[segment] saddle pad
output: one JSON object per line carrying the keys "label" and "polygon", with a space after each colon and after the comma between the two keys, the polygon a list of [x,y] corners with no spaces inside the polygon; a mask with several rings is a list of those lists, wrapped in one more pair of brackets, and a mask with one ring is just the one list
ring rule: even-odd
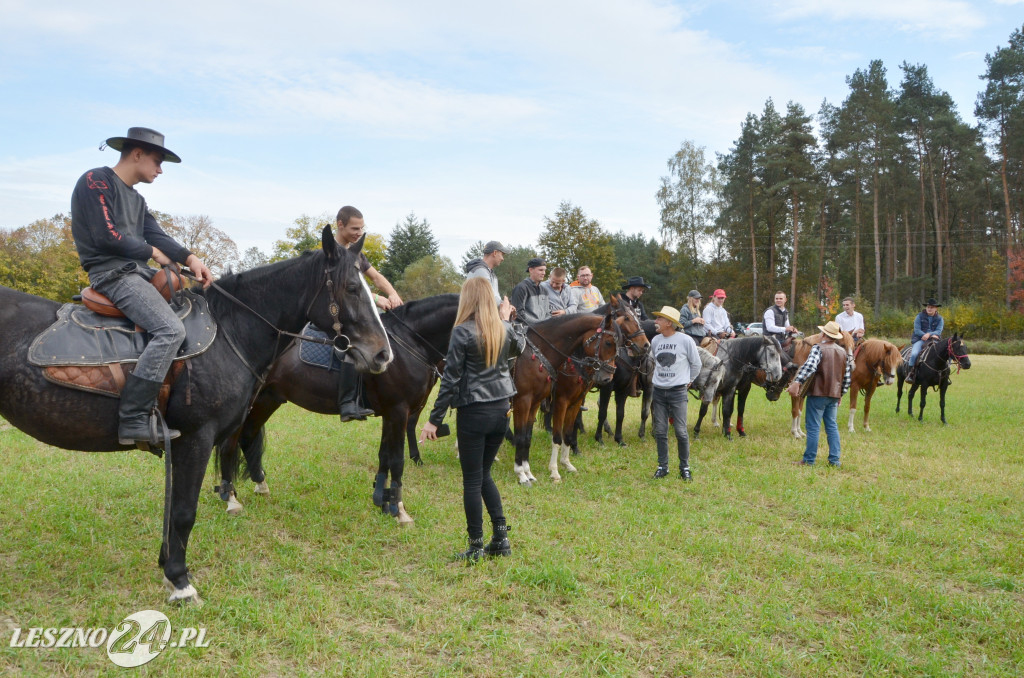
{"label": "saddle pad", "polygon": [[[135,331],[133,323],[125,318],[108,318],[95,313],[78,304],[67,303],[57,311],[57,321],[34,339],[29,349],[28,362],[39,367],[60,366],[90,366],[114,363],[135,363],[149,338],[148,333]],[[186,293],[181,307],[175,310],[186,328],[186,336],[175,358],[179,360],[199,355],[207,350],[216,336],[217,326],[210,312],[205,298],[191,293]]]}
{"label": "saddle pad", "polygon": [[[334,350],[332,345],[322,344],[299,339],[299,357],[302,362],[309,365],[332,371],[337,371],[341,369],[341,361]],[[301,335],[305,337],[328,339],[328,334],[309,322],[302,330]]]}

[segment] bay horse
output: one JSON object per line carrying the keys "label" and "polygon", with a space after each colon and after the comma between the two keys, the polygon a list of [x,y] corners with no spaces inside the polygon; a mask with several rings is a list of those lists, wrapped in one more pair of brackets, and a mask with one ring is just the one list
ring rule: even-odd
{"label": "bay horse", "polygon": [[[793,353],[793,362],[798,366],[802,366],[809,356],[812,346],[820,343],[823,335],[819,333],[814,335],[794,339],[792,343]],[[803,409],[804,395],[791,396],[791,434],[796,438],[807,437],[800,426],[800,417]],[[849,355],[854,349],[854,339],[848,331],[842,331],[843,339],[835,342],[846,350]]]}
{"label": "bay horse", "polygon": [[[952,337],[946,340],[929,341],[922,349],[915,366],[915,379],[908,393],[907,411],[909,416],[913,417],[913,396],[920,387],[921,394],[918,421],[922,420],[926,402],[926,392],[929,387],[937,387],[940,394],[940,417],[943,424],[947,424],[944,411],[946,392],[950,383],[951,363],[956,362],[958,372],[962,369],[970,369],[971,364],[967,349],[963,342],[963,337],[955,333]],[[908,367],[908,362],[912,344],[902,348],[903,363],[897,368],[897,399],[896,412],[900,412],[900,401]]]}
{"label": "bay horse", "polygon": [[858,393],[864,391],[864,407],[863,426],[864,430],[870,432],[869,415],[871,399],[881,379],[887,385],[891,385],[896,378],[897,367],[902,363],[903,358],[898,348],[890,342],[878,339],[867,339],[857,345],[854,352],[855,366],[851,378],[848,431],[852,433],[855,429],[854,423]]}
{"label": "bay horse", "polygon": [[[620,347],[616,360],[616,371],[610,383],[600,387],[599,392],[597,425],[594,440],[603,446],[603,433],[613,434],[615,442],[621,447],[625,447],[622,432],[626,403],[635,377],[641,400],[641,418],[638,434],[639,439],[645,438],[646,424],[649,417],[653,392],[651,382],[653,371],[653,359],[648,350],[638,354],[627,347]],[[650,340],[657,333],[653,321],[644,321],[640,323],[649,347]],[[608,410],[612,394],[615,398],[616,412],[614,434],[608,422]]]}
{"label": "bay horse", "polygon": [[[558,469],[559,456],[569,473],[576,470],[569,461],[569,447],[562,445],[567,427],[571,429],[591,379],[602,383],[611,379],[614,373],[614,358],[617,352],[619,328],[615,321],[615,306],[606,304],[592,313],[557,316],[529,326],[526,333],[526,346],[513,365],[513,379],[517,392],[512,401],[514,432],[513,440],[516,448],[514,471],[520,485],[530,487],[535,480],[529,465],[529,453],[537,412],[542,402],[555,392],[551,405],[552,419],[552,457],[549,466],[552,481],[558,482],[561,478]],[[577,402],[568,401],[581,389]]]}
{"label": "bay horse", "polygon": [[[163,537],[158,561],[170,594],[169,602],[201,602],[190,580],[186,559],[187,545],[196,517],[199,494],[213,445],[231,434],[241,423],[258,382],[287,342],[286,333],[297,333],[308,320],[322,327],[332,327],[334,311],[349,342],[347,354],[361,372],[379,372],[386,368],[392,356],[384,330],[376,316],[369,290],[356,268],[362,239],[347,250],[338,246],[329,226],[322,232],[322,250],[222,278],[213,288],[196,293],[204,295],[218,324],[216,337],[207,351],[193,358],[189,376],[172,386],[166,409],[166,422],[182,434],[165,452],[166,477]],[[0,400],[0,415],[20,430],[46,444],[70,450],[97,452],[130,449],[117,441],[119,399],[54,385],[44,377],[43,370],[26,362],[30,343],[56,321],[59,303],[0,286]]]}
{"label": "bay horse", "polygon": [[[756,336],[723,340],[719,344],[716,356],[724,363],[723,374],[715,393],[722,401],[723,434],[727,439],[731,439],[731,417],[734,404],[734,395],[741,381],[760,369],[766,373],[768,379],[775,381],[780,380],[783,373],[778,342],[771,337]],[[694,427],[694,438],[699,437],[701,424],[710,404],[702,401],[697,421]]]}
{"label": "bay horse", "polygon": [[[420,458],[415,431],[418,418],[439,375],[438,367],[446,355],[459,302],[459,294],[444,294],[408,302],[382,315],[381,319],[390,339],[394,358],[387,371],[364,377],[364,389],[370,408],[382,418],[377,472],[372,496],[374,504],[394,517],[401,527],[415,522],[405,509],[402,495],[405,445],[407,439],[411,458],[416,462]],[[299,344],[296,340],[276,361],[239,431],[218,447],[218,460],[222,481],[217,490],[228,505],[228,513],[234,516],[243,510],[234,484],[244,455],[246,475],[255,482],[257,494],[269,494],[263,463],[266,421],[287,401],[312,412],[338,415],[339,372],[305,363],[299,357]],[[390,474],[391,486],[385,487]]]}

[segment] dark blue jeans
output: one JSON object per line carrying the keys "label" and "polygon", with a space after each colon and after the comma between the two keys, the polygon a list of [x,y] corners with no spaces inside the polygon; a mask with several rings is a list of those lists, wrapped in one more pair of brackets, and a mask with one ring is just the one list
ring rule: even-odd
{"label": "dark blue jeans", "polygon": [[806,446],[803,461],[808,464],[814,464],[817,454],[821,425],[823,420],[828,442],[829,453],[828,457],[829,463],[836,466],[840,466],[840,441],[837,420],[837,410],[840,399],[821,396],[808,396],[805,400],[805,414]]}
{"label": "dark blue jeans", "polygon": [[463,500],[469,538],[483,538],[481,499],[486,506],[493,526],[506,525],[500,494],[491,476],[491,468],[498,450],[503,442],[508,423],[509,399],[458,407],[456,425],[459,455],[463,476]]}
{"label": "dark blue jeans", "polygon": [[185,337],[185,331],[182,323],[168,303],[149,281],[157,271],[132,264],[125,267],[90,277],[91,286],[106,296],[124,313],[126,317],[149,333],[150,339],[139,358],[133,374],[137,377],[151,381],[163,381]]}
{"label": "dark blue jeans", "polygon": [[653,423],[652,428],[657,447],[658,465],[667,469],[669,463],[668,456],[668,420],[672,417],[675,432],[680,468],[685,468],[689,466],[689,447],[687,429],[687,405],[688,393],[684,385],[671,389],[664,389],[655,387],[651,407]]}

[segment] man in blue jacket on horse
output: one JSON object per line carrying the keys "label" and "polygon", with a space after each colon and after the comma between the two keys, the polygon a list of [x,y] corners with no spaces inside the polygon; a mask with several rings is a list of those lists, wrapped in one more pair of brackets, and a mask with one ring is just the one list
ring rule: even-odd
{"label": "man in blue jacket on horse", "polygon": [[935,298],[929,298],[925,304],[925,308],[915,317],[913,334],[911,340],[913,344],[908,362],[909,369],[905,381],[909,383],[914,383],[915,373],[914,366],[926,341],[939,339],[944,327],[944,320],[937,310],[941,306]]}

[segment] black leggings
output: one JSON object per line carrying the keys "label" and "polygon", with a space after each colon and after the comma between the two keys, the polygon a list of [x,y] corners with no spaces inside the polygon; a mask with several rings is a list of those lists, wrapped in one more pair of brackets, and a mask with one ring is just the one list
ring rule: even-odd
{"label": "black leggings", "polygon": [[481,498],[486,507],[493,526],[506,525],[500,494],[491,476],[491,467],[504,438],[508,423],[507,413],[509,408],[508,398],[498,401],[474,404],[460,407],[457,412],[457,436],[459,453],[463,476],[463,500],[469,538],[483,538]]}

